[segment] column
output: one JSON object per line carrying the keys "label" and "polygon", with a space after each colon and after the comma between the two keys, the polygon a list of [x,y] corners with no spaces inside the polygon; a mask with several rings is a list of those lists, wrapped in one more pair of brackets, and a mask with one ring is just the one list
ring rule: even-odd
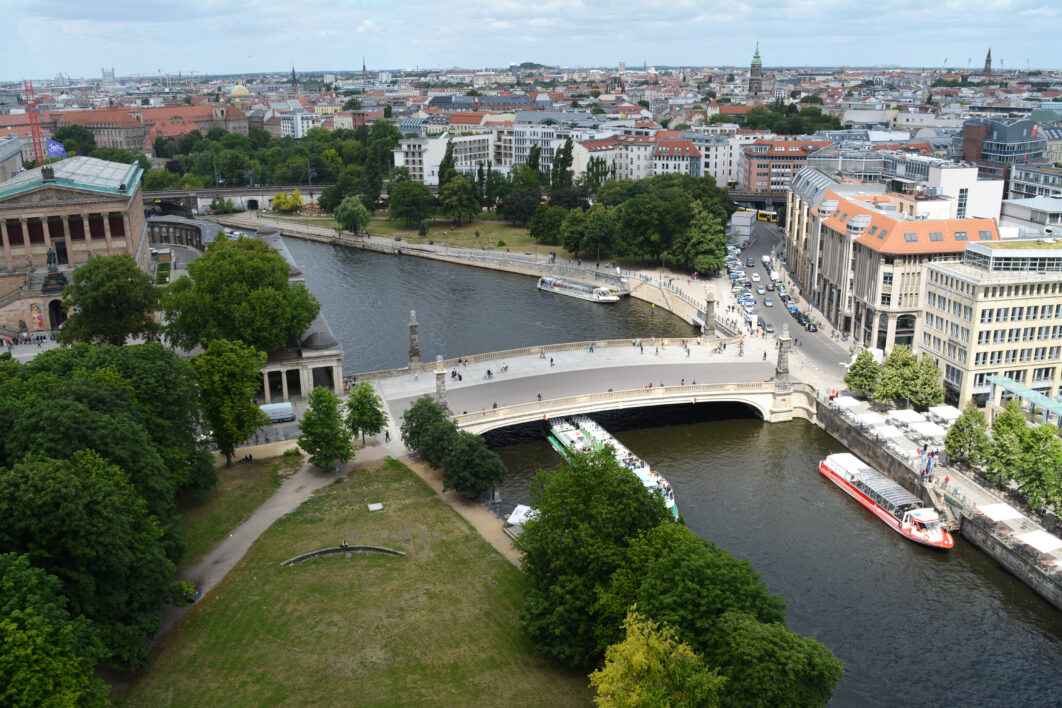
{"label": "column", "polygon": [[435,398],[437,403],[445,410],[448,408],[447,404],[445,382],[446,370],[443,364],[443,359],[442,355],[437,355],[435,373],[436,387]]}
{"label": "column", "polygon": [[32,258],[32,251],[28,229],[28,220],[24,217],[19,217],[20,228],[22,234],[24,250],[27,267],[32,269],[33,265]]}
{"label": "column", "polygon": [[269,374],[268,369],[263,371],[264,385],[264,396],[265,404],[270,404],[271,402]]}
{"label": "column", "polygon": [[46,217],[42,217],[41,220],[42,232],[45,246],[46,250],[52,248],[52,243],[50,233],[49,221]]}
{"label": "column", "polygon": [[341,366],[337,364],[333,368],[333,382],[336,394],[339,394],[343,392],[343,376]]}
{"label": "column", "polygon": [[280,373],[281,374],[282,392],[282,401],[289,401],[289,395],[287,381],[287,370],[282,369]]}
{"label": "column", "polygon": [[313,376],[312,369],[308,369],[304,366],[300,366],[299,371],[301,392],[304,399],[308,399],[309,395],[312,390],[312,382]]}
{"label": "column", "polygon": [[113,255],[112,244],[112,237],[110,229],[108,214],[106,213],[100,213],[103,220],[104,231],[106,243],[106,250],[108,255]]}
{"label": "column", "polygon": [[66,245],[68,264],[73,266],[75,261],[75,256],[72,239],[70,235],[70,231],[68,222],[69,216],[67,215],[61,215],[60,219],[62,226],[62,230],[64,241]]}
{"label": "column", "polygon": [[789,334],[788,324],[783,324],[781,334],[779,338],[779,346],[775,374],[775,389],[777,393],[788,392],[790,389],[789,367],[788,358],[791,345],[791,340]]}
{"label": "column", "polygon": [[6,224],[6,219],[0,218],[0,241],[2,241],[2,246],[4,259],[3,266],[3,270],[11,270],[11,259],[10,246],[9,237]]}
{"label": "column", "polygon": [[89,215],[86,213],[81,213],[80,216],[82,224],[83,233],[87,249],[88,258],[91,258],[94,254],[94,245],[92,240],[92,236],[89,224]]}

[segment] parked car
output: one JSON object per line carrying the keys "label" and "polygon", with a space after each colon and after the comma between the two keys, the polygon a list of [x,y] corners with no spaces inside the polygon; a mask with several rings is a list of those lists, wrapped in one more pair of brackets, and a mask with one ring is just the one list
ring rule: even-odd
{"label": "parked car", "polygon": [[806,326],[810,323],[810,319],[807,315],[798,312],[795,316],[796,321],[802,326]]}
{"label": "parked car", "polygon": [[769,296],[764,299],[764,306],[767,307],[773,307],[773,302],[772,298]]}
{"label": "parked car", "polygon": [[751,256],[746,259],[746,266],[752,268],[750,267],[754,267],[755,263],[755,259]]}
{"label": "parked car", "polygon": [[809,321],[804,325],[806,330],[809,332],[817,332],[818,330],[817,326],[812,322]]}
{"label": "parked car", "polygon": [[756,299],[749,295],[742,297],[738,299],[738,303],[743,305],[748,304],[756,304]]}
{"label": "parked car", "polygon": [[775,289],[775,284],[772,282],[768,282],[765,288],[769,291],[774,291]]}
{"label": "parked car", "polygon": [[794,305],[790,305],[788,308],[789,313],[794,316],[795,316],[800,313],[799,312],[799,308],[798,307]]}
{"label": "parked car", "polygon": [[768,322],[763,324],[764,330],[769,334],[771,334],[775,332],[775,326]]}
{"label": "parked car", "polygon": [[758,282],[760,281],[760,277],[759,273],[753,272],[751,276],[751,277],[754,282]]}

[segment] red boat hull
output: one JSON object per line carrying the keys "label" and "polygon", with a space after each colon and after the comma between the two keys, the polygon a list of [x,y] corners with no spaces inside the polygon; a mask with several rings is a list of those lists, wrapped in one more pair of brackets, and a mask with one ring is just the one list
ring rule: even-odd
{"label": "red boat hull", "polygon": [[891,514],[839,476],[827,467],[824,461],[819,464],[820,473],[844,491],[893,530],[909,540],[922,545],[939,550],[947,550],[953,547],[954,540],[950,533],[942,530],[942,539],[937,542],[932,541],[928,537],[922,537],[916,532],[902,528],[899,521]]}

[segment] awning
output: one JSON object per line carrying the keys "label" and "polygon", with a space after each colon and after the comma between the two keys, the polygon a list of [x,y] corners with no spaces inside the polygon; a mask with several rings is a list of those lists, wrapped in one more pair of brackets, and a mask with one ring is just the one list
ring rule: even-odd
{"label": "awning", "polygon": [[871,429],[871,433],[876,436],[882,438],[902,437],[905,434],[901,430],[892,425],[881,425]]}
{"label": "awning", "polygon": [[903,424],[911,424],[925,421],[925,417],[915,411],[908,409],[892,410],[888,414],[888,420]]}
{"label": "awning", "polygon": [[945,436],[947,431],[938,424],[926,421],[922,422],[913,423],[909,426],[912,432],[920,436],[932,438],[937,438]]}
{"label": "awning", "polygon": [[1015,538],[1020,541],[1035,548],[1038,552],[1049,553],[1059,548],[1062,548],[1062,540],[1055,536],[1042,530],[1037,530]]}
{"label": "awning", "polygon": [[508,523],[515,525],[521,525],[536,514],[535,510],[529,506],[521,504],[516,506],[507,519]]}
{"label": "awning", "polygon": [[1003,503],[983,505],[976,507],[990,519],[996,522],[1023,518],[1023,515],[1012,507]]}
{"label": "awning", "polygon": [[928,411],[930,414],[947,422],[952,422],[958,418],[961,415],[961,411],[953,406],[946,405],[930,407]]}
{"label": "awning", "polygon": [[835,398],[833,401],[834,404],[840,407],[851,407],[855,406],[859,404],[858,400],[849,396],[843,395]]}
{"label": "awning", "polygon": [[883,424],[887,421],[883,416],[878,413],[870,410],[869,412],[863,413],[857,416],[857,420],[860,424],[868,426],[874,426]]}

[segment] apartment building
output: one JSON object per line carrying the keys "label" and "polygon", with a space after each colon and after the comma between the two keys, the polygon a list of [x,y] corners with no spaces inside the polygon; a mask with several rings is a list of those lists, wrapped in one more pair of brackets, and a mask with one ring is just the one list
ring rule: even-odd
{"label": "apartment building", "polygon": [[526,164],[531,147],[539,146],[539,168],[544,171],[550,170],[554,153],[570,136],[576,142],[595,138],[601,122],[597,117],[587,112],[520,111],[515,114],[513,125],[513,164]]}
{"label": "apartment building", "polygon": [[951,219],[949,199],[886,192],[883,184],[850,184],[842,186],[823,173],[809,169],[797,177],[787,203],[791,219],[786,242],[787,261],[805,296],[838,330],[851,332],[855,340],[866,346],[889,350],[898,344],[913,346],[920,307],[922,264],[935,260],[959,258],[970,241],[998,241],[999,235],[995,220],[982,218]]}
{"label": "apartment building", "polygon": [[1062,197],[1062,169],[1056,167],[1043,165],[1016,165],[1011,169],[1010,186],[1010,199],[1032,198],[1044,196],[1049,197]]}
{"label": "apartment building", "polygon": [[1053,239],[971,242],[960,259],[927,263],[923,280],[923,314],[917,326],[916,349],[932,356],[943,371],[947,401],[962,408],[972,402],[982,405],[988,402],[992,391],[991,377],[1003,377],[1050,398],[1058,397],[1062,362],[1062,244]]}
{"label": "apartment building", "polygon": [[739,163],[738,180],[738,189],[743,192],[755,193],[782,192],[789,188],[791,182],[798,172],[806,166],[808,155],[829,145],[830,141],[810,140],[772,140],[760,139],[742,149]]}
{"label": "apartment building", "polygon": [[702,154],[690,140],[676,139],[661,139],[655,144],[652,153],[653,174],[685,174],[701,177]]}
{"label": "apartment building", "polygon": [[616,160],[616,173],[617,179],[637,180],[652,176],[653,172],[653,152],[656,141],[652,136],[644,135],[620,135],[614,137],[621,148]]}
{"label": "apartment building", "polygon": [[1062,235],[1062,196],[1050,197],[1039,197],[1020,199],[1010,199],[1004,200],[1000,220],[1000,227],[1014,227],[1031,235]]}
{"label": "apartment building", "polygon": [[314,113],[304,112],[289,112],[280,115],[281,137],[291,137],[297,139],[305,137],[309,130],[320,125],[323,121],[322,117]]}
{"label": "apartment building", "polygon": [[1031,120],[1026,119],[1009,122],[990,118],[976,118],[965,121],[963,128],[961,148],[963,161],[979,166],[981,176],[999,178],[1009,183],[1011,170],[1018,165],[1041,162],[1046,151],[1047,141],[1040,126]]}
{"label": "apartment building", "polygon": [[404,137],[393,151],[395,167],[405,167],[409,169],[411,179],[428,185],[439,185],[439,167],[445,155],[448,142],[453,141],[453,155],[457,172],[469,174],[477,171],[480,164],[485,166],[490,165],[494,151],[495,134],[491,132],[452,136],[448,134],[432,137]]}

